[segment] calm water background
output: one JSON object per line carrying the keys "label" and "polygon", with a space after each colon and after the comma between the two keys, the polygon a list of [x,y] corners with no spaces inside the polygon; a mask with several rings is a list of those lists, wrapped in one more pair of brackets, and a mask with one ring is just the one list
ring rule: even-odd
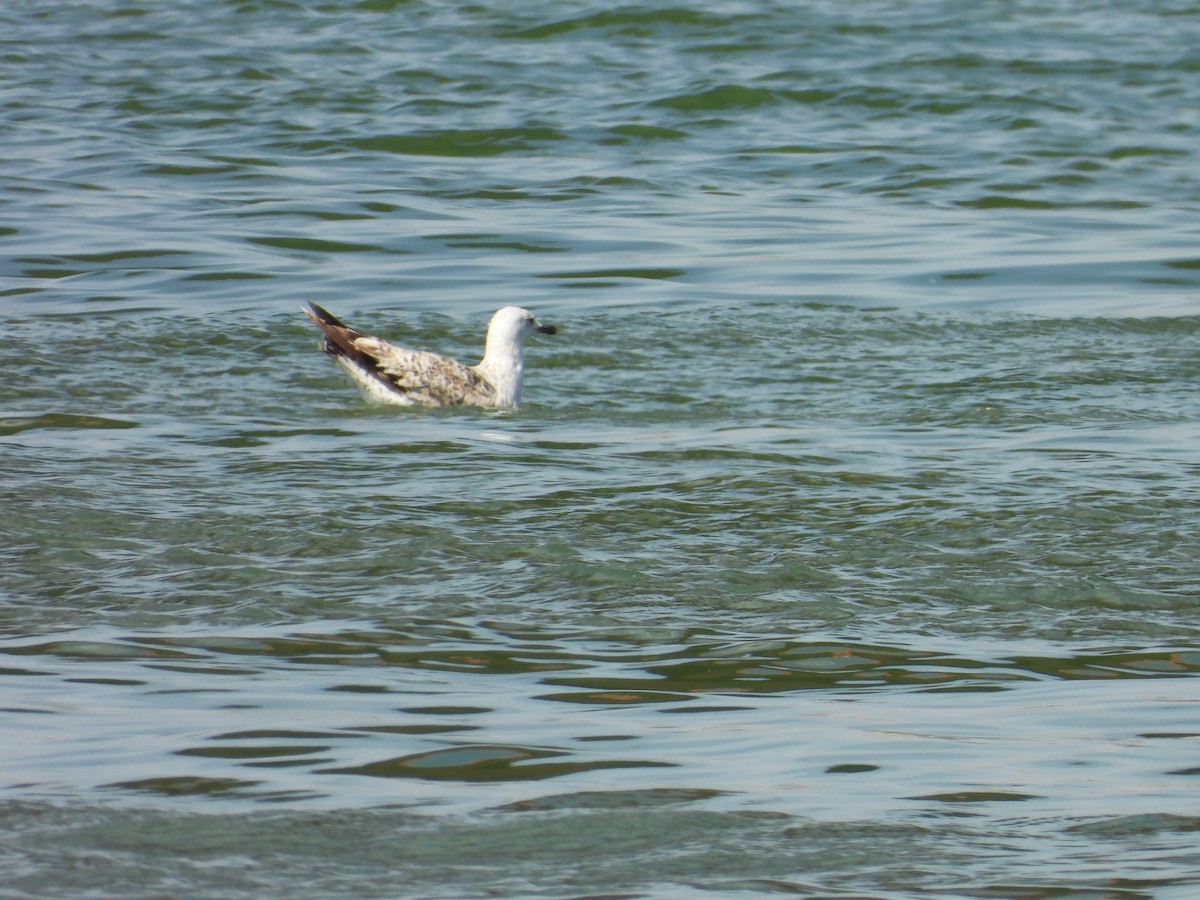
{"label": "calm water background", "polygon": [[[1200,633],[1200,391],[1200,8],[1186,0],[668,4],[343,2],[14,2],[0,7],[0,312],[0,498],[0,896],[666,897],[774,894],[816,897],[1191,898],[1200,890]],[[315,299],[369,332],[471,358],[494,307],[518,301],[561,329],[531,348],[525,407],[516,415],[370,408],[322,357],[297,305]]]}

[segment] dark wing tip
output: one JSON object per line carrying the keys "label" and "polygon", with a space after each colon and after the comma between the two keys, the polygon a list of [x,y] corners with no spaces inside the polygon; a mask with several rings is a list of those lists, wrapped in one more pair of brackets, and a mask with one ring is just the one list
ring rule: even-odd
{"label": "dark wing tip", "polygon": [[348,328],[345,324],[319,305],[310,301],[308,304],[309,309],[301,309],[307,315],[316,323],[320,325],[327,325],[342,328]]}
{"label": "dark wing tip", "polygon": [[325,338],[323,349],[332,356],[346,356],[353,359],[358,359],[364,355],[354,346],[354,341],[361,337],[359,333],[350,328],[326,310],[315,303],[309,302],[309,309],[300,308],[321,331]]}

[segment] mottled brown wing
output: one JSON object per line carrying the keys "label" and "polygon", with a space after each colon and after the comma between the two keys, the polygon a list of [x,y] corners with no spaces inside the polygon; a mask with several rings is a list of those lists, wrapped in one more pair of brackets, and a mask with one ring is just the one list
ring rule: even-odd
{"label": "mottled brown wing", "polygon": [[433,406],[464,405],[492,406],[495,402],[495,392],[491,385],[471,368],[449,358],[427,351],[416,351],[393,345],[379,338],[364,336],[347,326],[319,305],[310,302],[311,310],[302,310],[320,329],[325,338],[324,350],[343,363],[364,391],[377,400]]}
{"label": "mottled brown wing", "polygon": [[355,352],[372,360],[375,374],[389,384],[391,388],[414,403],[430,406],[468,405],[491,406],[495,401],[495,392],[490,384],[470,367],[442,355],[426,351],[418,351],[396,346],[375,337],[359,337],[354,342]]}

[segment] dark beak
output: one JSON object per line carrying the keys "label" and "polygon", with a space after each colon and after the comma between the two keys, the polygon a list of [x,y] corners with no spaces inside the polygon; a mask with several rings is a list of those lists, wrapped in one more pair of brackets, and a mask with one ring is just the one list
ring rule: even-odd
{"label": "dark beak", "polygon": [[539,333],[551,335],[555,335],[557,332],[557,327],[551,324],[539,324],[537,331]]}

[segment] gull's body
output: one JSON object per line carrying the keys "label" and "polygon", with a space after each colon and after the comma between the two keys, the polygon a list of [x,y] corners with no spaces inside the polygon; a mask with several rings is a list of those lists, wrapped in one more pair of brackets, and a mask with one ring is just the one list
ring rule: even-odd
{"label": "gull's body", "polygon": [[527,310],[515,307],[503,307],[492,317],[487,334],[484,357],[477,365],[469,366],[439,354],[396,346],[378,337],[365,336],[351,329],[318,305],[311,303],[303,311],[321,330],[325,339],[322,347],[349,375],[368,398],[380,402],[400,405],[445,406],[470,405],[496,409],[514,409],[519,405],[524,375],[524,343],[535,333],[555,334],[554,325],[543,325]]}

